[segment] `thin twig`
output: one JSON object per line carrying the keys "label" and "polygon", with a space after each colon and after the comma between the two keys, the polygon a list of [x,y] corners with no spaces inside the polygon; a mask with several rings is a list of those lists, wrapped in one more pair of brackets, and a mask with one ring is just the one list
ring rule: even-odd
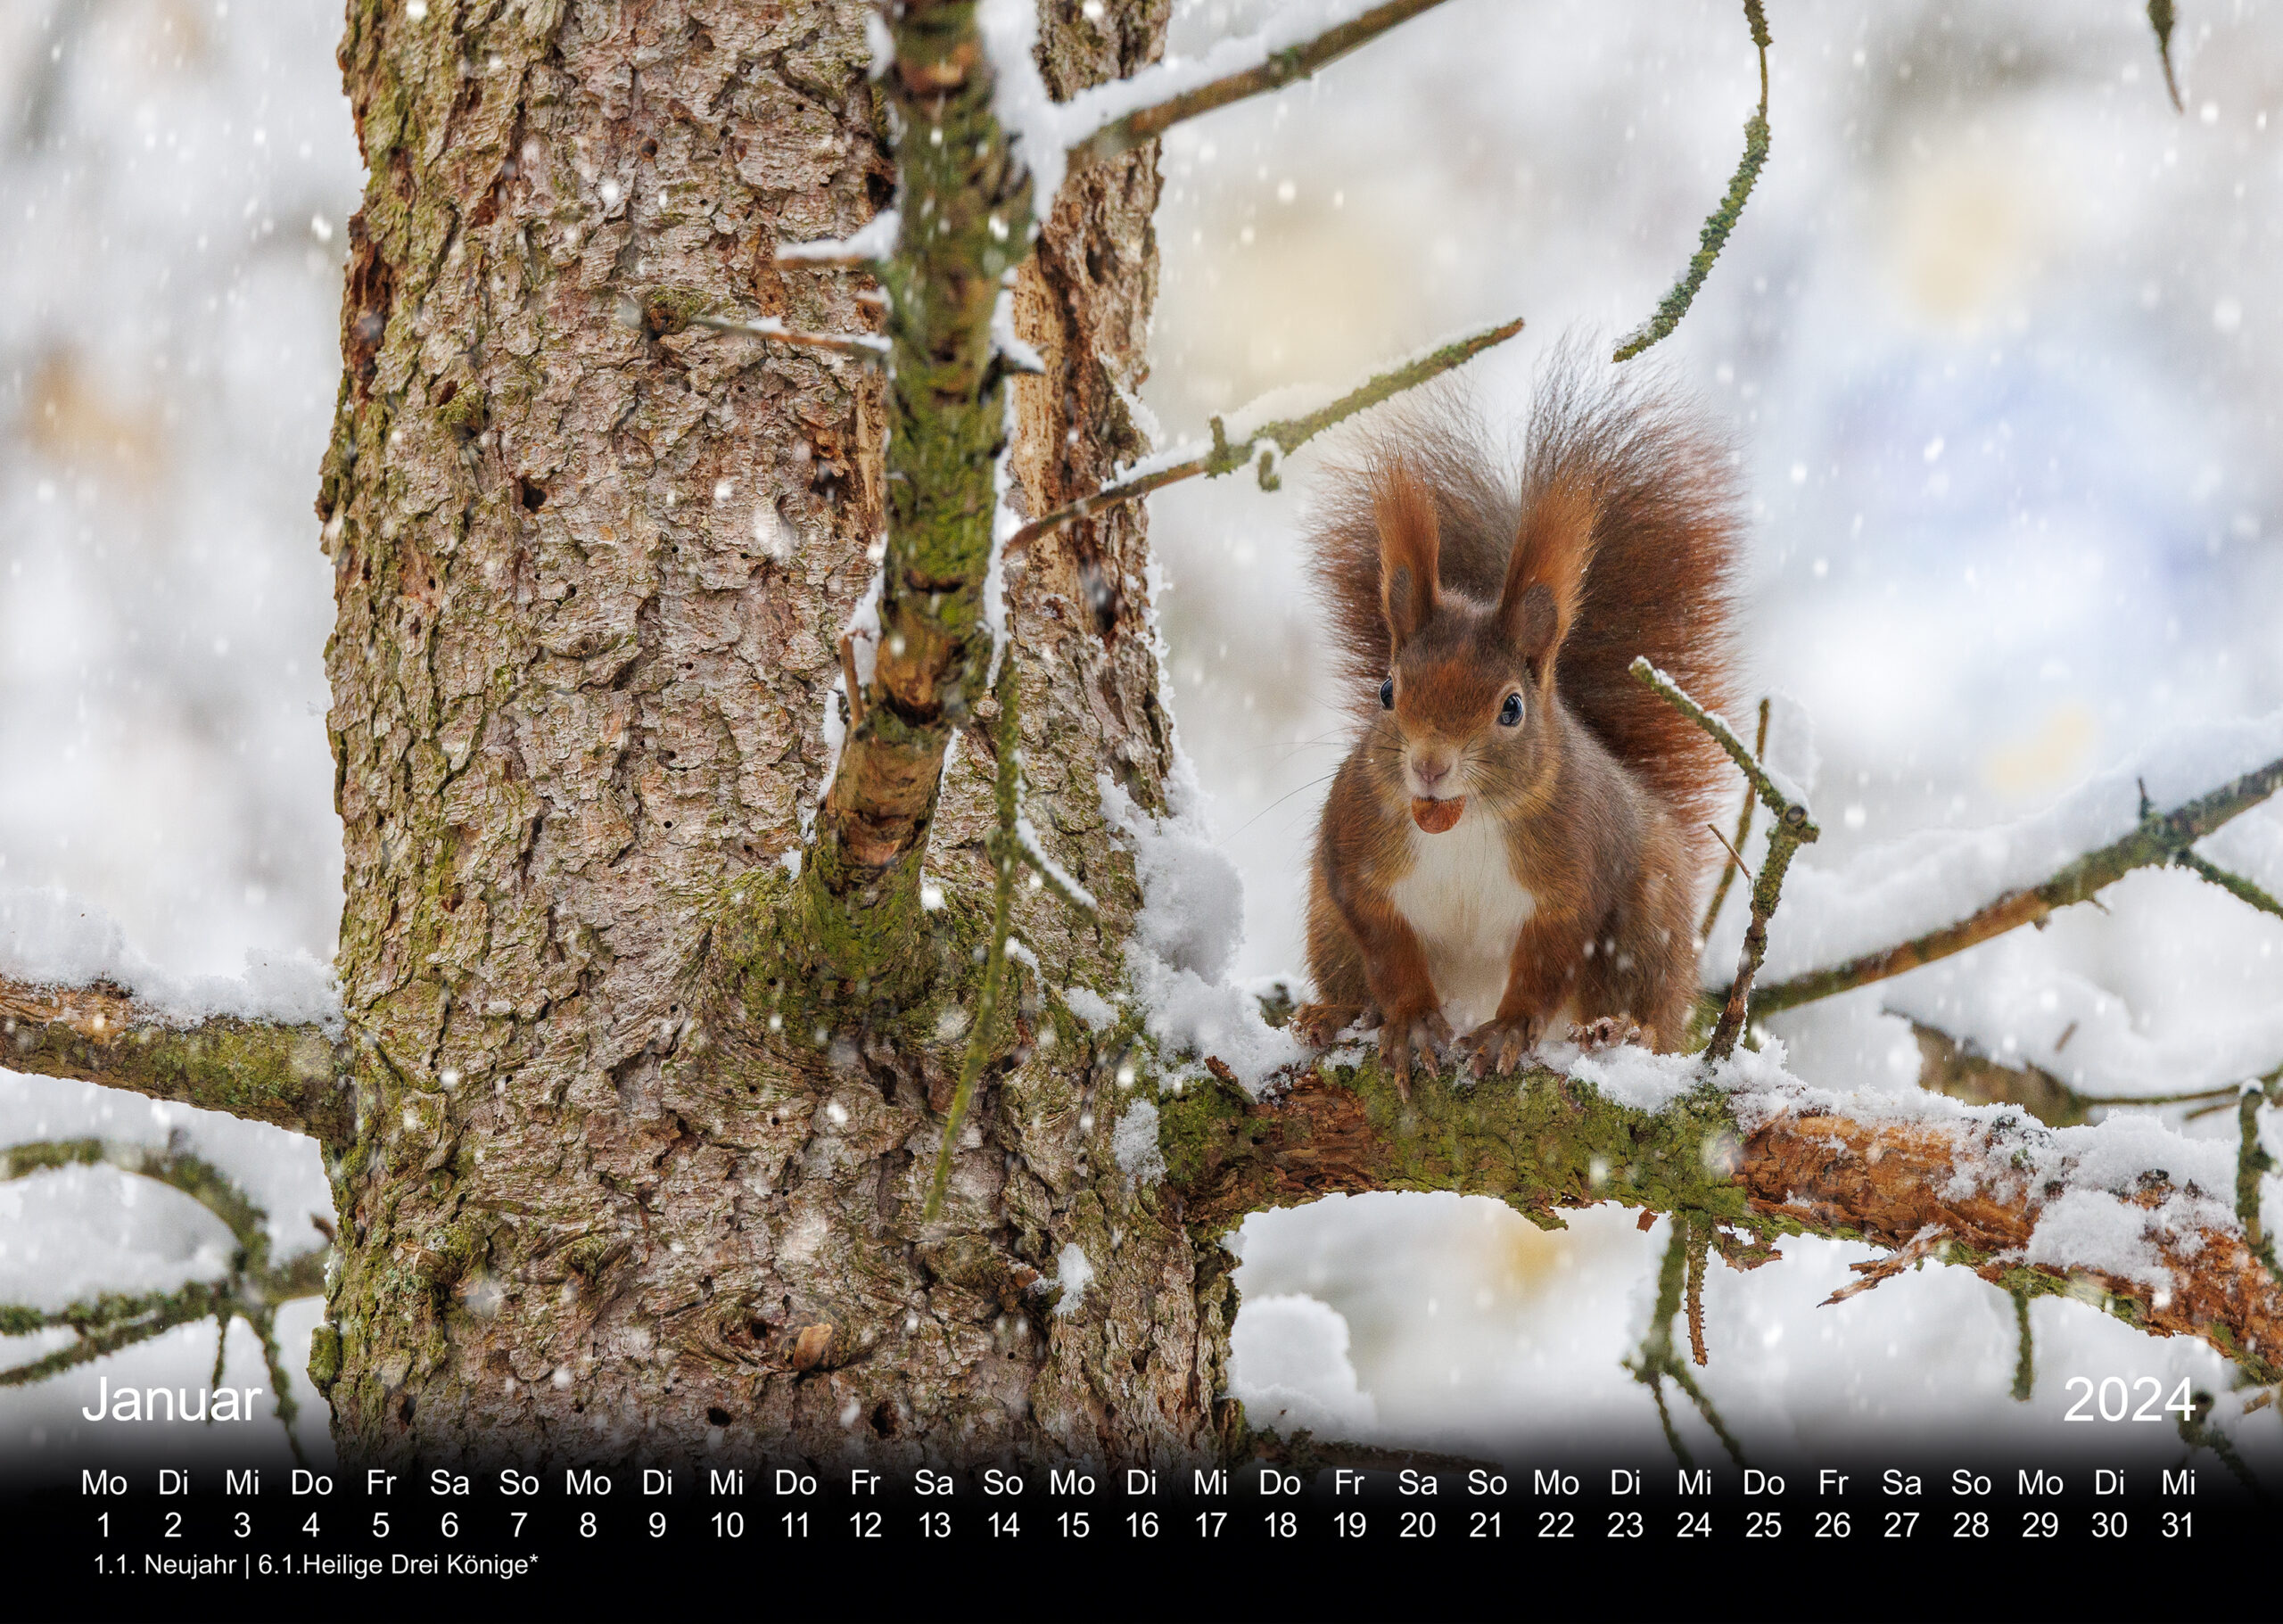
{"label": "thin twig", "polygon": [[[1671,1380],[1690,1399],[1730,1457],[1741,1467],[1745,1463],[1743,1452],[1717,1410],[1674,1350],[1671,1324],[1683,1310],[1685,1300],[1702,1290],[1702,1239],[1688,1214],[1674,1213],[1672,1234],[1660,1267],[1658,1295],[1648,1330],[1636,1356],[1620,1363],[1635,1380],[1650,1389],[1669,1445],[1684,1468],[1694,1465],[1663,1398],[1662,1381]],[[1701,1300],[1692,1312],[1692,1350],[1702,1356]]]}
{"label": "thin twig", "polygon": [[1656,692],[1713,738],[1742,769],[1775,816],[1767,853],[1751,888],[1751,912],[1735,974],[1705,1051],[1708,1068],[1727,1060],[1748,1019],[1752,983],[1766,953],[1768,922],[1778,907],[1783,880],[1796,848],[1818,838],[1819,831],[1804,802],[1792,798],[1745,748],[1725,721],[1704,707],[1644,656],[1636,658],[1629,669],[1634,677]]}
{"label": "thin twig", "polygon": [[1696,1234],[1698,1224],[1692,1221],[1687,1224],[1690,1237],[1685,1298],[1685,1306],[1693,1361],[1700,1367],[1709,1364],[1709,1356],[1705,1343],[1702,1291],[1708,1264],[1709,1242]]}
{"label": "thin twig", "polygon": [[2239,1139],[2236,1187],[2237,1212],[2247,1245],[2279,1284],[2283,1284],[2283,1266],[2279,1266],[2274,1237],[2267,1232],[2262,1219],[2262,1175],[2274,1168],[2275,1161],[2264,1147],[2262,1138],[2261,1108],[2272,1101],[2278,1083],[2262,1080],[2243,1084],[2238,1105]]}
{"label": "thin twig", "polygon": [[1836,1290],[1818,1306],[1830,1307],[1868,1290],[1919,1262],[1949,1237],[1949,1227],[1939,1223],[1929,1223],[1902,1246],[1877,1259],[1848,1266],[1861,1277]]}
{"label": "thin twig", "polygon": [[[1214,446],[1191,458],[1108,487],[1024,525],[1008,539],[1004,550],[1012,553],[1047,533],[1115,505],[1146,496],[1169,484],[1199,476],[1216,477],[1255,465],[1255,450],[1264,441],[1274,443],[1279,457],[1289,456],[1319,433],[1382,401],[1451,370],[1522,330],[1524,320],[1518,318],[1470,335],[1371,379],[1315,413],[1265,424],[1241,442],[1228,440],[1222,417],[1211,419]],[[1264,488],[1274,489],[1273,467],[1262,459]]]}
{"label": "thin twig", "polygon": [[2256,909],[2283,919],[2283,903],[2253,881],[2212,863],[2192,850],[2184,848],[2173,858],[2176,863]]}
{"label": "thin twig", "polygon": [[[1698,932],[1700,941],[1708,940],[1736,873],[1745,868],[1739,851],[1748,838],[1759,800],[1749,786],[1741,808],[1735,841],[1727,845],[1733,862],[1724,866]],[[1764,763],[1773,701],[1765,697],[1760,703],[1758,732],[1754,750],[1754,758]]]}
{"label": "thin twig", "polygon": [[1731,860],[1728,869],[1724,871],[1724,880],[1729,873],[1741,870],[1749,880],[1754,877],[1735,846],[1713,825],[1708,822],[1705,827],[1728,854]]}
{"label": "thin twig", "polygon": [[307,1254],[281,1265],[271,1263],[267,1216],[236,1184],[210,1164],[172,1143],[164,1150],[89,1138],[22,1143],[0,1150],[0,1183],[77,1166],[110,1166],[127,1175],[167,1184],[196,1199],[224,1224],[235,1241],[228,1270],[219,1282],[193,1281],[171,1290],[133,1295],[111,1293],[53,1312],[0,1303],[0,1335],[26,1335],[43,1329],[69,1328],[76,1340],[40,1358],[0,1371],[0,1388],[25,1386],[160,1335],[177,1326],[211,1318],[218,1328],[211,1389],[220,1387],[230,1323],[243,1317],[256,1332],[271,1380],[275,1412],[297,1462],[302,1455],[293,1426],[298,1409],[284,1371],[275,1325],[277,1306],[322,1289],[321,1254],[314,1269]]}
{"label": "thin twig", "polygon": [[2283,787],[2283,760],[2278,760],[2171,811],[2145,817],[2129,835],[2068,863],[2040,885],[2005,894],[1963,919],[1891,947],[1763,987],[1758,1000],[1762,1014],[1773,1013],[1876,982],[1951,955],[2024,924],[2038,923],[2058,909],[2086,900],[2132,870],[2175,862],[2180,853]]}
{"label": "thin twig", "polygon": [[1746,120],[1744,152],[1723,200],[1702,227],[1700,246],[1680,279],[1660,302],[1652,317],[1620,343],[1611,359],[1619,364],[1629,360],[1668,336],[1689,309],[1740,217],[1767,158],[1769,146],[1768,48],[1771,44],[1760,0],[1743,0],[1748,25],[1759,55],[1760,96],[1757,111]]}
{"label": "thin twig", "polygon": [[1273,92],[1303,79],[1406,21],[1441,4],[1441,0],[1390,0],[1306,42],[1277,51],[1258,65],[1178,94],[1162,102],[1131,111],[1073,144],[1070,156],[1078,162],[1097,161],[1116,156],[1158,136],[1174,125],[1255,95]]}
{"label": "thin twig", "polygon": [[2172,39],[2176,20],[2174,0],[2147,0],[2147,15],[2156,37],[2166,88],[2176,112],[2184,113],[2184,104],[2176,78],[2172,51]]}
{"label": "thin twig", "polygon": [[2180,1436],[2191,1450],[2198,1447],[2211,1448],[2234,1477],[2254,1496],[2263,1497],[2258,1480],[2224,1432],[2209,1420],[2215,1401],[2210,1393],[2197,1389],[2192,1395],[2192,1407],[2180,1414],[2177,1425]]}
{"label": "thin twig", "polygon": [[828,351],[873,365],[884,364],[891,347],[888,339],[870,334],[831,334],[789,329],[775,317],[748,321],[705,314],[687,318],[688,325],[720,332],[762,338],[796,346]]}
{"label": "thin twig", "polygon": [[2015,1306],[2018,1343],[2017,1359],[2011,1396],[2017,1402],[2028,1403],[2032,1395],[2034,1381],[2033,1347],[2029,1293],[2016,1290],[2010,1293]]}

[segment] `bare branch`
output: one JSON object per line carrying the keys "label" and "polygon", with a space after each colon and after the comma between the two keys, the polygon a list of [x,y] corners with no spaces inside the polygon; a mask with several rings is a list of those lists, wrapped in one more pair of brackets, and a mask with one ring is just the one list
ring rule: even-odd
{"label": "bare branch", "polygon": [[[1010,554],[1026,547],[1041,536],[1121,502],[1138,499],[1172,483],[1199,476],[1216,477],[1254,465],[1254,449],[1265,441],[1275,445],[1279,457],[1289,456],[1323,431],[1452,369],[1521,331],[1525,322],[1520,318],[1466,336],[1373,377],[1312,414],[1267,423],[1240,441],[1229,440],[1222,417],[1211,419],[1215,445],[1193,457],[1109,487],[1024,525],[1007,540]],[[1264,487],[1273,489],[1272,470],[1263,466]]]}
{"label": "bare branch", "polygon": [[1762,1014],[1771,1013],[1866,985],[1940,960],[2025,924],[2040,923],[2057,909],[2085,901],[2134,870],[2172,864],[2191,845],[2269,797],[2283,784],[2283,760],[2278,760],[2167,812],[2147,815],[2131,833],[2065,865],[2041,885],[2007,893],[1962,919],[1906,942],[1762,988],[1758,1002]]}
{"label": "bare branch", "polygon": [[[1744,869],[1740,851],[1748,838],[1758,803],[1755,786],[1749,786],[1739,815],[1735,838],[1727,845],[1733,861],[1723,868],[1698,931],[1700,940],[1708,939],[1737,872]],[[1753,753],[1755,760],[1764,761],[1773,702],[1765,697],[1760,704],[1758,731]]]}
{"label": "bare branch", "polygon": [[1122,116],[1072,144],[1071,156],[1079,162],[1096,161],[1117,155],[1158,137],[1174,125],[1256,95],[1274,92],[1306,78],[1398,25],[1441,4],[1443,0],[1387,0],[1382,4],[1304,43],[1273,52],[1258,65],[1199,86]]}
{"label": "bare branch", "polygon": [[2034,1352],[2030,1312],[2030,1295],[2025,1292],[2017,1290],[2010,1293],[2015,1312],[2017,1341],[2017,1359],[2011,1397],[2017,1402],[2027,1403],[2032,1395],[2034,1383]]}
{"label": "bare branch", "polygon": [[2188,869],[2210,883],[2228,892],[2252,907],[2283,919],[2283,903],[2251,880],[2212,863],[2190,849],[2182,849],[2174,859],[2176,865]]}
{"label": "bare branch", "polygon": [[2176,21],[2174,0],[2147,0],[2147,14],[2156,38],[2166,88],[2175,111],[2184,113],[2184,104],[2176,77],[2172,52],[2172,36]]}
{"label": "bare branch", "polygon": [[1745,1463],[1741,1447],[1673,1348],[1672,1321],[1686,1307],[1694,1359],[1700,1366],[1707,1362],[1702,1340],[1702,1286],[1707,1249],[1688,1214],[1675,1214],[1669,1244],[1661,1266],[1659,1291],[1649,1327],[1638,1352],[1622,1363],[1625,1369],[1651,1391],[1669,1447],[1685,1467],[1694,1463],[1671,1419],[1663,1391],[1663,1381],[1671,1381],[1691,1400],[1733,1460],[1741,1466]]}
{"label": "bare branch", "polygon": [[218,1016],[187,1026],[169,1021],[113,985],[48,989],[0,979],[0,1062],[19,1072],[78,1080],[271,1124],[340,1146],[353,1137],[354,1103],[345,1046],[315,1025],[284,1026]]}
{"label": "bare branch", "polygon": [[2262,1175],[2274,1169],[2275,1160],[2265,1150],[2261,1136],[2261,1107],[2271,1102],[2278,1084],[2275,1076],[2242,1085],[2239,1106],[2239,1142],[2236,1191],[2236,1210],[2248,1245],[2271,1277],[2283,1284],[2283,1265],[2279,1265],[2273,1236],[2266,1232],[2261,1215]]}
{"label": "bare branch", "polygon": [[1948,1238],[1948,1229],[1939,1223],[1931,1223],[1900,1248],[1878,1259],[1848,1265],[1859,1278],[1835,1290],[1820,1306],[1833,1306],[1872,1289],[1924,1258]]}
{"label": "bare branch", "polygon": [[1760,93],[1757,110],[1745,125],[1745,149],[1723,200],[1702,228],[1700,247],[1679,282],[1664,296],[1651,318],[1620,343],[1611,359],[1616,363],[1629,360],[1668,336],[1689,309],[1735,227],[1764,165],[1769,148],[1768,51],[1770,42],[1761,0],[1744,0],[1745,15],[1759,57]]}

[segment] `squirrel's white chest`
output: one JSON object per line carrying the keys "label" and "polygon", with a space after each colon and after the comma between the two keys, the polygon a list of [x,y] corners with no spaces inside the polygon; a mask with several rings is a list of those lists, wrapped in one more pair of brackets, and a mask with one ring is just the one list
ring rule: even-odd
{"label": "squirrel's white chest", "polygon": [[1390,890],[1390,899],[1424,945],[1431,977],[1446,1018],[1461,1031],[1492,1018],[1503,995],[1517,936],[1537,909],[1536,897],[1513,872],[1503,828],[1493,815],[1471,804],[1454,828],[1438,835],[1409,829],[1412,868]]}

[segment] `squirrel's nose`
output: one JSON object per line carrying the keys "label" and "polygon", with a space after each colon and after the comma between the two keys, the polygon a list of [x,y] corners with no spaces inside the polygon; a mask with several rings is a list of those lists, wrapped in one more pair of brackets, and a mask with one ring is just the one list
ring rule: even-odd
{"label": "squirrel's nose", "polygon": [[1416,779],[1422,787],[1431,790],[1448,776],[1454,763],[1451,757],[1431,757],[1421,755],[1413,757],[1412,768]]}

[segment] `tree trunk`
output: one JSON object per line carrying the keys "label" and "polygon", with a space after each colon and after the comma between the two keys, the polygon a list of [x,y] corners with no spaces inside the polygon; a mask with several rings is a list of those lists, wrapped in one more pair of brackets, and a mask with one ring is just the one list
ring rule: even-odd
{"label": "tree trunk", "polygon": [[[777,267],[780,244],[848,235],[893,195],[887,131],[857,0],[755,6],[725,3],[353,9],[341,57],[370,173],[342,312],[346,378],[318,505],[335,570],[339,622],[328,652],[347,893],[338,966],[356,1050],[356,1138],[333,1166],[343,1254],[313,1362],[351,1458],[565,1458],[640,1451],[894,1463],[1033,1457],[1173,1462],[1223,1450],[1229,1259],[1192,1247],[1162,1186],[1134,1191],[1109,1153],[1122,1038],[1088,1031],[1020,960],[942,1217],[921,1222],[988,907],[992,707],[978,705],[945,777],[926,861],[946,902],[926,915],[920,997],[884,1021],[845,1019],[852,988],[810,985],[776,927],[828,770],[838,637],[871,580],[883,515],[884,385],[860,360],[688,325],[711,311],[845,334],[878,322],[859,272]],[[1101,902],[1092,924],[1032,889],[1017,904],[1017,931],[1062,985],[1115,992],[1139,893],[1100,814],[1100,772],[1156,807],[1173,758],[1156,684],[1141,512],[1128,507],[1041,540],[1007,581],[1021,672],[1027,808],[1049,852]],[[1048,364],[1016,387],[1013,507],[1034,513],[1086,494],[1140,444],[1120,398],[1138,383],[1155,274],[1153,144],[1074,178],[1017,288],[1016,326]],[[1058,95],[1135,67],[1160,49],[1167,6],[1155,0],[1094,23],[1059,5],[1044,20],[1041,64]]]}

